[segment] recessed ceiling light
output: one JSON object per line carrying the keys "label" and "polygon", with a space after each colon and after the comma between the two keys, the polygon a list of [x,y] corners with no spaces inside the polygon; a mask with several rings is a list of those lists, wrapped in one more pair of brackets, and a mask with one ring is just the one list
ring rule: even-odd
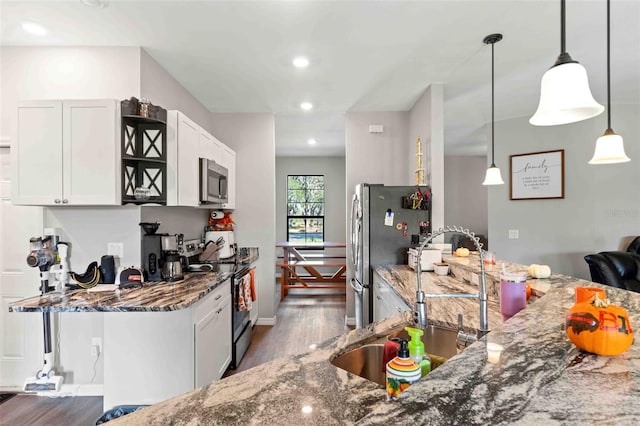
{"label": "recessed ceiling light", "polygon": [[306,68],[309,64],[309,60],[305,57],[302,56],[294,58],[292,62],[295,67],[300,68]]}
{"label": "recessed ceiling light", "polygon": [[47,34],[47,29],[44,27],[38,24],[31,22],[23,22],[22,24],[22,28],[26,31],[32,34],[40,36],[43,36]]}
{"label": "recessed ceiling light", "polygon": [[305,414],[310,414],[313,410],[312,406],[308,405],[306,405],[302,407],[302,412]]}
{"label": "recessed ceiling light", "polygon": [[304,110],[309,110],[313,108],[313,105],[309,102],[304,102],[300,104],[300,108],[302,108]]}
{"label": "recessed ceiling light", "polygon": [[308,141],[307,141],[309,145],[314,145],[318,142],[314,139],[308,139]]}

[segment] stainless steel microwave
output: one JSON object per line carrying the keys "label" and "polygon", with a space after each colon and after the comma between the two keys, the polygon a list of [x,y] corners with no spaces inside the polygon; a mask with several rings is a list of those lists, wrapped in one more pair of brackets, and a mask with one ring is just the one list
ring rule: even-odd
{"label": "stainless steel microwave", "polygon": [[226,168],[212,160],[204,158],[199,158],[200,168],[200,204],[219,204],[227,201],[228,175],[228,171]]}

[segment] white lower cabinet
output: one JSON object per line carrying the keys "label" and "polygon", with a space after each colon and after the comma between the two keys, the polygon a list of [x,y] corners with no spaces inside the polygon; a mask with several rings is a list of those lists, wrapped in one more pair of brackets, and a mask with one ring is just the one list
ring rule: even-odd
{"label": "white lower cabinet", "polygon": [[222,377],[231,361],[232,353],[232,327],[231,323],[232,307],[230,291],[224,297],[219,293],[208,298],[207,305],[199,312],[197,308],[194,324],[195,370],[195,387],[202,387]]}
{"label": "white lower cabinet", "polygon": [[373,286],[373,317],[374,321],[379,321],[386,318],[397,315],[407,310],[413,309],[396,293],[394,289],[390,286],[376,273],[374,273]]}
{"label": "white lower cabinet", "polygon": [[231,360],[232,331],[231,326],[232,310],[230,280],[226,280],[203,299],[188,308],[164,312],[108,312],[104,314],[104,394],[103,405],[105,411],[117,405],[150,405],[206,385],[222,377]]}

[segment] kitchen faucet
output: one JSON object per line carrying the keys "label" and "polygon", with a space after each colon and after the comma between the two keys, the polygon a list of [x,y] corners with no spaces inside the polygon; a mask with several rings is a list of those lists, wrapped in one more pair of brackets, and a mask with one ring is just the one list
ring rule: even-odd
{"label": "kitchen faucet", "polygon": [[[473,232],[459,226],[447,226],[432,233],[429,233],[419,247],[417,256],[418,260],[416,269],[417,273],[417,286],[415,312],[415,320],[418,328],[425,329],[427,325],[427,310],[425,300],[427,298],[478,298],[480,307],[479,316],[480,327],[478,330],[476,338],[480,338],[489,332],[488,323],[488,310],[485,275],[484,259],[482,244]],[[421,280],[421,257],[423,249],[436,237],[445,233],[455,233],[470,237],[479,253],[481,271],[479,292],[475,294],[458,293],[450,294],[425,294],[422,289]],[[459,325],[458,340],[468,343],[471,338],[462,331],[462,321],[460,315],[458,318]]]}

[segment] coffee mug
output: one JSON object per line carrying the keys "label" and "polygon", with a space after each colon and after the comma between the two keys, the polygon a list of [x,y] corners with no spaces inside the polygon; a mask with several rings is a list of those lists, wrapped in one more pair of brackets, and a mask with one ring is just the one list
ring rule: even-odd
{"label": "coffee mug", "polygon": [[575,303],[589,302],[595,293],[602,300],[606,299],[606,291],[603,289],[595,287],[576,287],[575,292]]}

